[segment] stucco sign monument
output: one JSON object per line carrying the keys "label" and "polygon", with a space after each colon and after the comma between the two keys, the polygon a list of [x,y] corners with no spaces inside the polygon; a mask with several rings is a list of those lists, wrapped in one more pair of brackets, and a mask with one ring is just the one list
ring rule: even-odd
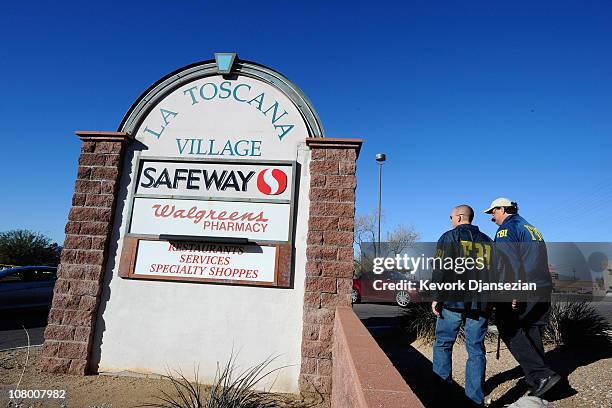
{"label": "stucco sign monument", "polygon": [[198,364],[202,381],[213,381],[218,362],[225,362],[238,351],[237,363],[243,366],[255,365],[271,355],[279,355],[279,365],[286,366],[275,379],[274,390],[295,392],[310,385],[327,394],[331,386],[331,329],[336,305],[349,305],[352,270],[352,236],[354,219],[355,163],[361,143],[358,139],[327,139],[314,108],[298,87],[273,69],[237,58],[235,54],[216,54],[215,59],[184,67],[157,81],[132,105],[116,132],[80,131],[76,133],[83,141],[73,202],[66,227],[66,237],[43,349],[43,368],[48,371],[81,374],[113,374],[117,373],[164,374],[167,367],[190,372]]}

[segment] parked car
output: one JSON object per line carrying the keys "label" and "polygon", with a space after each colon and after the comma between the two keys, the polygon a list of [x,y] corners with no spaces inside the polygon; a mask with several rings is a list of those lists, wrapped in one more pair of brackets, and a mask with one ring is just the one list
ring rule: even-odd
{"label": "parked car", "polygon": [[56,276],[57,268],[46,266],[28,266],[22,267],[0,270],[0,311],[19,309],[42,308],[50,308],[52,300],[54,286],[57,278]]}
{"label": "parked car", "polygon": [[384,283],[392,283],[396,284],[402,281],[408,282],[410,279],[408,275],[395,271],[386,271],[381,274],[365,273],[359,278],[353,279],[352,298],[352,303],[368,302],[389,303],[395,303],[401,307],[407,307],[417,302],[417,292],[415,289],[411,290],[376,290],[381,288]]}

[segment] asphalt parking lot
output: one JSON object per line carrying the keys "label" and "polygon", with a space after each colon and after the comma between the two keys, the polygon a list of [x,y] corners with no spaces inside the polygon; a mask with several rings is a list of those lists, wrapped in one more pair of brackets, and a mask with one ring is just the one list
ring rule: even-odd
{"label": "asphalt parking lot", "polygon": [[609,296],[606,301],[593,302],[591,303],[594,307],[602,316],[606,317],[608,321],[612,324],[612,297]]}
{"label": "asphalt parking lot", "polygon": [[[366,303],[353,304],[353,310],[366,326],[370,329],[379,329],[392,327],[394,322],[402,313],[402,308],[396,305],[392,304]],[[612,324],[612,296],[608,296],[598,301],[590,302],[593,307]]]}
{"label": "asphalt parking lot", "polygon": [[30,311],[6,312],[0,313],[0,351],[18,347],[24,347],[28,345],[42,345],[44,338],[44,332],[47,322],[48,310],[34,310]]}
{"label": "asphalt parking lot", "polygon": [[[44,310],[35,310],[7,313],[0,313],[0,350],[28,346],[28,335],[30,345],[39,345],[43,343],[48,311]],[[371,331],[383,331],[395,327],[398,319],[402,314],[402,308],[393,304],[362,303],[353,305],[353,309],[366,327]],[[591,303],[612,325],[612,296],[608,296],[601,301]]]}

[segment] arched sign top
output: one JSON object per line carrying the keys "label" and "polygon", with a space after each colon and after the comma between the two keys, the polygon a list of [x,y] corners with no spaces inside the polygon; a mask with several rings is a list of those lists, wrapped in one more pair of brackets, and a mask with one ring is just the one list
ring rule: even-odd
{"label": "arched sign top", "polygon": [[[308,133],[303,137],[324,137],[324,131],[319,117],[311,103],[301,89],[283,75],[272,69],[256,63],[236,58],[229,75],[220,75],[215,60],[208,60],[188,65],[173,72],[162,78],[146,90],[135,102],[130,108],[119,125],[118,131],[132,134],[136,137],[135,133],[148,115],[167,96],[178,89],[190,83],[200,79],[217,76],[231,81],[239,77],[245,77],[255,79],[275,88],[287,98],[295,107],[301,116]],[[192,92],[190,96],[197,97]]]}

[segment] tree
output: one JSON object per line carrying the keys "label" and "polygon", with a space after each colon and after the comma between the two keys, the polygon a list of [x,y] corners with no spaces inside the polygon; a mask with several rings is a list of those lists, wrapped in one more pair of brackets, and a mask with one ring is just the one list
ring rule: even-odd
{"label": "tree", "polygon": [[23,266],[32,265],[58,265],[62,247],[57,244],[44,234],[27,230],[13,230],[0,233],[0,264]]}
{"label": "tree", "polygon": [[[359,277],[362,272],[362,265],[371,264],[372,262],[371,256],[374,252],[370,250],[377,241],[378,233],[378,210],[373,210],[368,213],[356,216],[355,221],[354,239],[356,252],[354,259],[354,276]],[[385,238],[380,238],[384,243],[384,253],[378,256],[393,256],[396,254],[400,254],[405,250],[410,247],[419,239],[420,235],[413,227],[401,224],[397,224],[392,230],[386,232]]]}

